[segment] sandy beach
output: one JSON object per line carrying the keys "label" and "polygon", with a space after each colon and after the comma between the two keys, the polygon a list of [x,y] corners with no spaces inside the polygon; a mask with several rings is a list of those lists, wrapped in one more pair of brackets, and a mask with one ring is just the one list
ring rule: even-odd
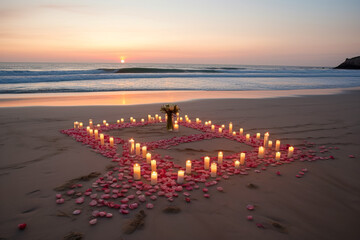
{"label": "sandy beach", "polygon": [[[105,119],[112,124],[121,118],[128,119],[132,116],[137,119],[146,118],[148,114],[159,114],[160,104],[109,106],[84,106],[16,107],[0,108],[0,211],[0,239],[61,239],[73,232],[81,233],[84,239],[174,239],[207,239],[325,239],[360,239],[360,230],[358,225],[360,214],[360,123],[360,90],[354,90],[327,95],[273,98],[261,99],[210,99],[190,100],[178,102],[182,110],[181,115],[187,114],[192,119],[198,118],[221,125],[233,122],[235,131],[242,127],[246,133],[252,134],[269,132],[272,140],[279,139],[285,144],[289,144],[302,148],[305,141],[315,143],[313,149],[318,156],[333,156],[334,158],[313,161],[295,162],[274,167],[258,168],[249,170],[249,175],[235,175],[227,180],[223,179],[215,186],[209,187],[210,198],[204,198],[201,189],[191,191],[192,202],[187,203],[180,196],[172,202],[160,197],[154,202],[154,209],[146,209],[144,204],[124,216],[116,209],[90,207],[88,197],[84,204],[76,205],[73,198],[53,189],[71,180],[97,171],[102,175],[117,164],[59,131],[72,128],[74,121],[88,122],[90,117],[96,124]],[[228,139],[212,139],[199,142],[185,143],[165,149],[156,149],[154,153],[172,156],[177,164],[183,164],[187,158],[199,158],[205,155],[214,156],[221,149],[227,154],[239,152],[239,148],[246,150],[246,147]],[[128,129],[114,130],[110,134],[128,138],[133,137],[145,142],[168,138],[175,135],[164,132],[165,124]],[[141,209],[145,211],[144,226],[130,234],[124,233],[124,227]],[[100,218],[95,226],[90,225],[91,214],[94,209],[105,210],[113,214],[112,219]],[[84,191],[92,185],[95,178],[88,181],[78,181],[82,186],[78,191]],[[180,209],[180,213],[163,213],[168,206],[175,206]],[[64,194],[65,204],[56,204],[56,193]],[[194,134],[197,130],[182,128],[178,134]],[[18,230],[19,223],[27,223],[26,229]],[[295,177],[304,169],[309,170],[300,178]],[[76,209],[81,209],[82,213],[76,216],[71,213]],[[249,204],[256,208],[252,211],[246,209]],[[224,192],[217,191],[216,186],[222,186]],[[248,215],[254,216],[252,222],[247,219]],[[321,145],[328,150],[321,153]]]}

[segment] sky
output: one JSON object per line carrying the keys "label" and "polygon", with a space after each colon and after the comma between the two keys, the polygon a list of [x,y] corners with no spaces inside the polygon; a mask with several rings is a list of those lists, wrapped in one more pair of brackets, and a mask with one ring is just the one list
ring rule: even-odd
{"label": "sky", "polygon": [[32,0],[0,0],[0,62],[120,62],[121,56],[129,63],[178,63],[223,64],[272,65],[317,66],[336,66],[346,58],[360,55],[360,0],[161,0]]}

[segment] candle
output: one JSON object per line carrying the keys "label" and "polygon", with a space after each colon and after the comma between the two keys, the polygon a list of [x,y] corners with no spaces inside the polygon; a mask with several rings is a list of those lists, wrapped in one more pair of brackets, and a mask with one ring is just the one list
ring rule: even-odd
{"label": "candle", "polygon": [[245,153],[240,153],[240,164],[243,165],[245,164]]}
{"label": "candle", "polygon": [[176,124],[174,124],[174,131],[177,132],[179,131],[179,126],[176,122]]}
{"label": "candle", "polygon": [[100,135],[100,139],[101,145],[104,145],[104,134],[101,133]]}
{"label": "candle", "polygon": [[276,140],[275,151],[279,151],[280,149],[280,140]]}
{"label": "candle", "polygon": [[106,125],[106,120],[103,120],[103,125]]}
{"label": "candle", "polygon": [[219,128],[218,131],[220,133],[222,133],[222,128]]}
{"label": "candle", "polygon": [[181,116],[179,120],[181,123],[183,120],[183,118]]}
{"label": "candle", "polygon": [[89,124],[90,128],[93,128],[93,123],[92,119],[89,119]]}
{"label": "candle", "polygon": [[159,117],[159,122],[163,121],[162,120],[162,117],[160,115]]}
{"label": "candle", "polygon": [[272,141],[270,139],[268,142],[268,147],[271,148],[272,146]]}
{"label": "candle", "polygon": [[260,146],[258,152],[258,158],[264,158],[264,147],[262,146]]}
{"label": "candle", "polygon": [[148,147],[144,146],[142,148],[142,157],[145,158],[146,158],[147,152],[147,148]]}
{"label": "candle", "polygon": [[217,173],[217,165],[214,161],[211,165],[211,177],[216,177]]}
{"label": "candle", "polygon": [[83,128],[83,123],[81,121],[79,124],[79,128]]}
{"label": "candle", "polygon": [[151,185],[156,185],[157,183],[157,172],[155,171],[154,170],[151,174]]}
{"label": "candle", "polygon": [[196,118],[196,123],[199,124],[200,123],[200,119],[198,118]]}
{"label": "candle", "polygon": [[132,123],[134,118],[132,117],[130,117],[130,123]]}
{"label": "candle", "polygon": [[135,147],[136,145],[136,155],[140,155],[140,143],[136,143]]}
{"label": "candle", "polygon": [[151,115],[148,115],[148,121],[151,122]]}
{"label": "candle", "polygon": [[211,131],[214,132],[215,132],[215,125],[211,125]]}
{"label": "candle", "polygon": [[109,125],[109,123],[104,124],[108,127]]}
{"label": "candle", "polygon": [[157,114],[155,114],[155,120],[158,121],[159,115]]}
{"label": "candle", "polygon": [[146,121],[142,118],[141,121],[143,123]]}
{"label": "candle", "polygon": [[151,160],[151,171],[156,171],[156,160]]}
{"label": "candle", "polygon": [[292,146],[290,146],[288,150],[288,154],[287,157],[289,158],[293,157],[294,147]]}
{"label": "candle", "polygon": [[240,166],[240,161],[238,160],[236,160],[234,164],[235,164],[235,168],[238,169]]}
{"label": "candle", "polygon": [[210,126],[212,122],[211,121],[210,119],[208,122],[208,123]]}
{"label": "candle", "polygon": [[208,170],[209,169],[210,159],[207,155],[205,158],[204,156],[204,169]]}
{"label": "candle", "polygon": [[236,132],[234,130],[232,134],[234,136],[236,136]]}
{"label": "candle", "polygon": [[256,134],[256,139],[260,139],[261,134],[259,133]]}
{"label": "candle", "polygon": [[120,122],[120,120],[117,120],[118,125]]}
{"label": "candle", "polygon": [[110,147],[113,147],[114,145],[114,138],[112,137],[109,138]]}
{"label": "candle", "polygon": [[243,134],[243,128],[240,128],[239,133],[241,137]]}
{"label": "candle", "polygon": [[136,119],[134,118],[132,121],[132,123],[136,123]]}
{"label": "candle", "polygon": [[278,161],[280,160],[281,153],[280,152],[276,152],[275,160]]}
{"label": "candle", "polygon": [[96,129],[94,130],[95,140],[98,140],[98,129]]}
{"label": "candle", "polygon": [[182,184],[184,181],[184,171],[183,170],[179,170],[178,173],[177,183],[180,184]]}
{"label": "candle", "polygon": [[187,160],[186,163],[186,174],[191,174],[191,169],[192,165],[190,160]]}
{"label": "candle", "polygon": [[225,125],[224,124],[220,126],[222,127],[220,128],[225,129]]}
{"label": "candle", "polygon": [[78,127],[79,122],[77,121],[75,121],[74,124],[74,129]]}
{"label": "candle", "polygon": [[218,163],[221,164],[222,164],[223,160],[223,152],[219,151],[218,154]]}
{"label": "candle", "polygon": [[264,144],[263,142],[264,146],[265,147],[266,147],[268,143],[269,134],[267,131],[264,135]]}
{"label": "candle", "polygon": [[124,118],[122,118],[120,119],[121,123],[124,123]]}
{"label": "candle", "polygon": [[249,142],[250,140],[250,134],[246,134],[246,142]]}
{"label": "candle", "polygon": [[140,180],[141,178],[141,169],[139,164],[137,163],[135,163],[133,168],[134,176],[133,175],[134,179],[135,180]]}
{"label": "candle", "polygon": [[97,124],[97,126],[99,129],[101,125],[99,124]]}
{"label": "candle", "polygon": [[229,124],[229,133],[231,133],[233,128],[233,125],[231,121]]}
{"label": "candle", "polygon": [[179,120],[179,113],[176,113],[177,119],[178,122]]}
{"label": "candle", "polygon": [[94,130],[92,129],[89,130],[90,137],[93,137]]}
{"label": "candle", "polygon": [[88,136],[90,134],[89,129],[90,131],[90,126],[87,126],[86,128]]}
{"label": "candle", "polygon": [[147,163],[151,163],[151,153],[147,153],[146,155],[146,159]]}
{"label": "candle", "polygon": [[130,154],[131,156],[135,155],[135,141],[132,139],[129,140],[130,146]]}

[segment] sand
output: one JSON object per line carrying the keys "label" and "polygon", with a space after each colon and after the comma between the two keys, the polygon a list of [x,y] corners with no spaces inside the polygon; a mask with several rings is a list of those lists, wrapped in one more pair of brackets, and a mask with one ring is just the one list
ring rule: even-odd
{"label": "sand", "polygon": [[[112,219],[100,219],[94,227],[88,223],[92,209],[86,204],[79,207],[83,212],[78,216],[72,216],[71,212],[77,207],[72,203],[56,205],[54,188],[69,180],[95,172],[106,173],[106,167],[114,163],[58,131],[71,128],[75,120],[86,122],[91,117],[96,123],[105,119],[112,123],[122,117],[145,118],[148,113],[154,114],[159,112],[159,104],[124,106],[40,107],[0,108],[0,211],[0,239],[61,239],[71,232],[81,232],[85,239],[237,239],[358,239],[360,235],[358,224],[360,215],[360,146],[360,91],[350,91],[336,95],[292,97],[265,99],[214,99],[179,102],[184,114],[220,124],[234,122],[234,129],[241,127],[252,133],[269,131],[272,139],[280,139],[285,143],[300,145],[305,139],[319,145],[336,146],[340,149],[329,152],[335,159],[310,162],[297,162],[276,167],[270,167],[260,173],[250,172],[249,176],[234,176],[220,183],[225,193],[216,192],[215,188],[210,188],[211,199],[203,199],[201,191],[192,192],[192,197],[197,199],[188,204],[179,198],[171,204],[164,199],[157,200],[154,209],[149,210],[142,207],[125,217],[114,210]],[[190,156],[197,157],[207,153],[214,155],[216,150],[223,149],[229,153],[237,151],[237,146],[220,140],[210,140],[204,143],[189,143],[177,146],[169,150],[157,150],[161,154],[170,154],[179,162]],[[118,134],[156,140],[161,137],[162,130],[150,126],[146,129],[136,130],[132,133],[128,130]],[[125,234],[123,227],[141,210],[145,210],[144,226],[130,234]],[[172,214],[162,212],[167,206],[178,206],[182,211]],[[295,178],[296,174],[303,168],[309,169],[303,178]],[[17,224],[27,222],[27,228],[23,231],[17,230]],[[255,210],[251,212],[246,209],[247,204],[255,204]],[[93,181],[81,182],[85,188]],[[249,214],[254,216],[254,221],[246,220]],[[261,223],[266,229],[256,227],[256,223]],[[248,188],[251,183],[258,188]],[[276,171],[280,171],[282,175],[277,177]],[[348,158],[351,153],[356,158]]]}

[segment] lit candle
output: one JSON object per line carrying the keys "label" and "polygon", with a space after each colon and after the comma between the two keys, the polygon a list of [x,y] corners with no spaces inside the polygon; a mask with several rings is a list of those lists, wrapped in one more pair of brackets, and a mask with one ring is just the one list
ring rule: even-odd
{"label": "lit candle", "polygon": [[188,123],[191,123],[191,120],[189,118]]}
{"label": "lit candle", "polygon": [[80,121],[79,126],[80,129],[83,128],[83,123],[81,122]]}
{"label": "lit candle", "polygon": [[263,142],[264,146],[265,147],[266,147],[268,143],[269,136],[269,132],[266,132],[264,135],[264,144]]}
{"label": "lit candle", "polygon": [[222,133],[222,128],[219,128],[218,131],[220,133]]}
{"label": "lit candle", "polygon": [[259,133],[256,134],[256,139],[260,139],[261,134]]}
{"label": "lit candle", "polygon": [[177,119],[178,122],[179,120],[179,113],[176,113]]}
{"label": "lit candle", "polygon": [[186,174],[191,174],[191,169],[192,165],[190,160],[187,160],[186,163]]}
{"label": "lit candle", "polygon": [[110,147],[113,147],[114,145],[114,138],[112,137],[109,138]]}
{"label": "lit candle", "polygon": [[276,140],[275,151],[279,151],[280,149],[280,140]]}
{"label": "lit candle", "polygon": [[231,121],[229,124],[229,133],[231,133],[233,128],[233,125]]}
{"label": "lit candle", "polygon": [[90,131],[90,126],[87,126],[86,128],[88,136],[90,134],[89,129]]}
{"label": "lit candle", "polygon": [[93,128],[93,123],[92,119],[89,119],[89,124],[90,128]]}
{"label": "lit candle", "polygon": [[103,120],[103,125],[106,125],[106,120]]}
{"label": "lit candle", "polygon": [[136,145],[136,155],[140,155],[140,143],[136,143],[135,147]]}
{"label": "lit candle", "polygon": [[293,157],[294,147],[292,146],[290,146],[288,150],[288,154],[287,157],[289,158]]}
{"label": "lit candle", "polygon": [[148,115],[148,121],[151,122],[151,115]]}
{"label": "lit candle", "polygon": [[270,139],[268,142],[268,148],[272,148],[272,141]]}
{"label": "lit candle", "polygon": [[240,161],[238,160],[236,160],[234,164],[236,169],[238,169],[240,166]]}
{"label": "lit candle", "polygon": [[143,123],[146,121],[142,118],[141,121]]}
{"label": "lit candle", "polygon": [[160,115],[159,117],[159,122],[163,121],[162,120],[162,117]]}
{"label": "lit candle", "polygon": [[180,184],[182,184],[184,181],[184,171],[183,170],[179,170],[178,173],[177,183]]}
{"label": "lit candle", "polygon": [[136,123],[136,119],[134,118],[132,121],[132,123]]}
{"label": "lit candle", "polygon": [[250,134],[246,134],[246,142],[249,142],[250,140]]}
{"label": "lit candle", "polygon": [[222,127],[220,128],[225,129],[225,125],[224,124],[220,126]]}
{"label": "lit candle", "polygon": [[134,180],[140,180],[141,178],[141,169],[139,164],[137,163],[135,163],[133,168],[134,174]]}
{"label": "lit candle", "polygon": [[94,130],[95,140],[98,140],[98,129],[96,129]]}
{"label": "lit candle", "polygon": [[132,117],[130,117],[130,123],[132,123],[134,118]]}
{"label": "lit candle", "polygon": [[124,118],[122,118],[120,119],[121,123],[124,123]]}
{"label": "lit candle", "polygon": [[109,123],[104,124],[108,127],[109,125]]}
{"label": "lit candle", "polygon": [[101,125],[99,124],[97,124],[97,126],[99,129]]}
{"label": "lit candle", "polygon": [[260,146],[258,152],[258,158],[264,158],[264,147],[262,146]]}
{"label": "lit candle", "polygon": [[208,123],[210,126],[212,122],[211,121],[210,119],[208,122]]}
{"label": "lit candle", "polygon": [[101,145],[104,145],[104,134],[101,133],[100,135],[100,139]]}
{"label": "lit candle", "polygon": [[174,131],[177,132],[179,131],[179,126],[176,122],[176,124],[174,124]]}
{"label": "lit candle", "polygon": [[183,118],[181,116],[179,120],[181,123],[183,120]]}
{"label": "lit candle", "polygon": [[234,136],[236,136],[236,132],[234,130],[232,134]]}
{"label": "lit candle", "polygon": [[210,166],[209,163],[210,165],[210,159],[207,155],[205,158],[204,156],[204,169],[208,170]]}
{"label": "lit candle", "polygon": [[89,130],[90,137],[93,137],[93,134],[94,130],[92,129]]}
{"label": "lit candle", "polygon": [[151,153],[147,153],[146,155],[146,159],[147,163],[150,163],[151,161]]}
{"label": "lit candle", "polygon": [[276,152],[275,160],[278,161],[280,160],[281,153],[280,152]]}
{"label": "lit candle", "polygon": [[241,137],[243,134],[243,128],[240,128],[239,133]]}
{"label": "lit candle", "polygon": [[218,154],[218,163],[221,164],[222,164],[223,160],[223,152],[219,151]]}
{"label": "lit candle", "polygon": [[130,154],[131,156],[135,155],[135,141],[132,139],[129,140],[130,146]]}
{"label": "lit candle", "polygon": [[159,117],[159,115],[157,114],[155,114],[155,120],[158,121]]}
{"label": "lit candle", "polygon": [[243,165],[245,164],[245,153],[240,153],[240,164]]}
{"label": "lit candle", "polygon": [[156,171],[156,160],[151,160],[151,171]]}
{"label": "lit candle", "polygon": [[215,125],[211,125],[211,131],[214,132],[215,132]]}
{"label": "lit candle", "polygon": [[155,171],[154,170],[151,174],[151,185],[156,185],[157,183],[157,172]]}
{"label": "lit candle", "polygon": [[120,120],[117,120],[118,125],[120,122]]}
{"label": "lit candle", "polygon": [[200,123],[200,119],[198,118],[196,118],[196,123],[199,124]]}
{"label": "lit candle", "polygon": [[74,129],[78,127],[79,122],[77,121],[75,121],[74,124]]}
{"label": "lit candle", "polygon": [[147,148],[148,147],[144,146],[142,148],[142,157],[145,158],[146,158],[147,152]]}
{"label": "lit candle", "polygon": [[211,177],[216,177],[217,173],[217,165],[214,161],[211,165]]}

